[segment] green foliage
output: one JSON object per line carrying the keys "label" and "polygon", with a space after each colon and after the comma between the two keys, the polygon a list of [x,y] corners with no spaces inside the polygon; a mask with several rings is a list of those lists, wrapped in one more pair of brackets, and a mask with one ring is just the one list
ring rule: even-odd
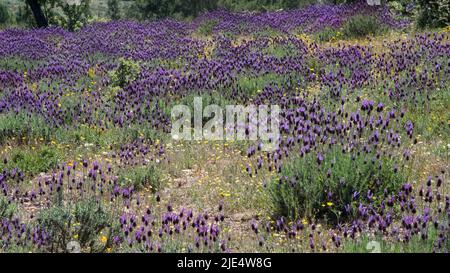
{"label": "green foliage", "polygon": [[80,4],[70,4],[66,2],[59,2],[58,6],[60,7],[63,13],[63,16],[59,16],[60,25],[66,28],[70,31],[74,31],[80,28],[85,25],[90,17],[90,11],[89,7],[90,3],[90,0],[81,0]]}
{"label": "green foliage", "polygon": [[15,23],[19,25],[23,25],[27,27],[33,27],[37,26],[30,8],[27,4],[25,4],[20,6],[19,6],[17,11],[15,15]]}
{"label": "green foliage", "polygon": [[314,34],[314,35],[316,39],[317,40],[321,42],[327,42],[332,41],[332,40],[341,38],[341,32],[333,28],[327,26],[322,30]]}
{"label": "green foliage", "polygon": [[219,2],[219,6],[224,8],[228,10],[237,11],[253,10],[256,11],[264,11],[268,9],[267,5],[265,0],[251,0],[247,1],[231,0],[220,0]]}
{"label": "green foliage", "polygon": [[[3,144],[8,141],[11,140],[18,144],[29,144],[37,139],[41,139],[45,141],[49,141],[53,132],[45,120],[37,116],[27,114],[23,112],[19,112],[18,114],[12,113],[0,116],[0,144]],[[27,174],[33,175],[42,172],[44,172],[56,167],[60,157],[56,150],[44,145],[30,150],[20,148],[11,150],[10,159],[7,167],[12,168],[19,168]],[[0,166],[4,163],[0,162]]]}
{"label": "green foliage", "polygon": [[448,120],[450,120],[450,116],[446,115],[446,111],[450,108],[450,88],[445,88],[435,94],[429,95],[429,100],[419,95],[416,97],[417,102],[409,103],[408,107],[415,110],[413,111],[408,111],[405,115],[405,119],[413,121],[416,133],[428,141],[439,139],[446,140],[444,139],[450,135],[450,127],[448,124]]}
{"label": "green foliage", "polygon": [[15,204],[9,201],[6,197],[0,196],[0,220],[5,219],[11,219],[13,216],[15,212],[16,208]]}
{"label": "green foliage", "polygon": [[206,0],[202,1],[192,0],[137,0],[134,4],[134,8],[139,14],[141,19],[150,19],[172,17],[180,18],[187,17],[195,17],[200,13],[207,10],[214,10],[217,6],[217,0]]}
{"label": "green foliage", "polygon": [[12,138],[16,138],[20,142],[24,142],[32,138],[41,137],[47,138],[51,132],[51,129],[48,124],[44,119],[35,115],[30,115],[24,112],[20,112],[17,114],[11,113],[4,115],[0,115],[0,144],[4,144],[8,139]]}
{"label": "green foliage", "polygon": [[[285,81],[290,78],[297,80],[296,76],[294,73],[281,76],[275,73],[266,73],[268,74],[261,75],[256,77],[242,76],[238,78],[237,84],[239,91],[251,97],[262,91],[266,86],[273,85],[279,86]],[[277,55],[279,56],[283,56],[282,52],[278,52]]]}
{"label": "green foliage", "polygon": [[196,0],[135,0],[131,16],[141,19],[148,19],[172,17],[179,18],[186,18],[198,16],[202,12],[222,8],[234,11],[262,11],[282,9],[290,9],[315,3],[315,0],[251,0],[247,1],[233,0],[204,0],[200,1]]}
{"label": "green foliage", "polygon": [[[56,205],[44,210],[38,215],[37,224],[48,233],[50,242],[49,247],[51,252],[66,252],[69,241],[78,241],[83,251],[97,252],[101,252],[105,250],[110,241],[111,233],[110,224],[113,218],[111,213],[103,206],[93,199],[81,200],[75,205]],[[101,242],[99,236],[104,230],[109,230],[106,236],[106,242]]]}
{"label": "green foliage", "polygon": [[[268,26],[268,27],[265,28],[261,30],[259,30],[253,33],[252,35],[254,38],[258,38],[277,37],[283,37],[284,35],[283,33],[278,30],[275,29]],[[295,51],[293,47],[290,47],[290,51]],[[289,46],[292,46],[292,44],[288,43]],[[278,45],[279,47],[279,44]]]}
{"label": "green foliage", "polygon": [[384,29],[380,24],[377,19],[373,16],[361,15],[357,15],[350,18],[343,26],[343,33],[346,38],[356,38],[363,37],[369,35],[375,35],[381,33]]}
{"label": "green foliage", "polygon": [[386,3],[387,5],[390,9],[392,11],[397,15],[404,16],[415,16],[417,12],[417,6],[416,1],[406,0],[397,0],[395,1],[389,1]]}
{"label": "green foliage", "polygon": [[[293,9],[298,7],[301,1],[295,0],[282,0],[281,3],[282,8],[289,9]],[[305,2],[311,2],[309,1],[302,1]]]}
{"label": "green foliage", "polygon": [[233,0],[218,0],[218,7],[225,8],[229,10],[238,11],[263,11],[283,9],[291,9],[309,5],[318,2],[315,0],[251,0],[247,1]]}
{"label": "green foliage", "polygon": [[420,10],[420,14],[418,20],[418,27],[442,27],[450,25],[450,0],[419,0]]}
{"label": "green foliage", "polygon": [[326,1],[334,4],[344,4],[353,3],[359,0],[328,0],[330,1]]}
{"label": "green foliage", "polygon": [[55,149],[44,146],[36,150],[25,150],[21,149],[13,150],[11,154],[10,159],[8,162],[8,167],[13,168],[17,168],[23,171],[25,174],[34,175],[39,173],[48,171],[57,166],[59,160],[59,156]]}
{"label": "green foliage", "polygon": [[110,73],[111,82],[113,87],[118,87],[122,88],[137,78],[137,77],[140,72],[140,67],[138,63],[130,59],[120,58],[118,68]]}
{"label": "green foliage", "polygon": [[[293,220],[301,217],[316,218],[322,217],[326,220],[336,222],[350,216],[345,213],[345,205],[351,205],[355,202],[369,202],[366,195],[370,189],[375,197],[383,194],[385,189],[389,192],[397,190],[400,185],[405,182],[405,175],[399,170],[395,171],[394,163],[387,158],[381,157],[375,160],[375,155],[371,153],[352,154],[348,152],[344,154],[340,148],[334,148],[323,155],[324,159],[322,163],[318,165],[316,153],[310,153],[286,163],[282,168],[280,176],[269,184],[269,190],[273,205],[275,217],[283,216]],[[356,192],[360,193],[357,199],[352,195]],[[376,202],[375,198],[370,202]]]}
{"label": "green foliage", "polygon": [[10,16],[7,6],[2,3],[0,3],[0,24],[4,24],[6,23],[10,20]]}
{"label": "green foliage", "polygon": [[[406,242],[399,240],[389,240],[379,235],[372,236],[368,235],[364,235],[360,238],[354,239],[348,239],[343,242],[343,252],[356,253],[367,253],[372,252],[376,249],[371,248],[369,243],[374,241],[380,243],[380,249],[381,253],[430,253],[440,250],[435,247],[435,242],[438,240],[439,232],[432,224],[429,228],[423,230],[419,233],[413,235],[411,239]],[[445,242],[446,246],[441,249],[450,249],[450,243],[448,240]],[[427,236],[421,236],[422,232],[426,232]]]}
{"label": "green foliage", "polygon": [[[307,6],[314,4],[316,4],[320,1],[314,0],[282,0],[281,3],[281,8],[285,9],[298,8],[304,7]],[[276,3],[278,1],[271,1]],[[324,2],[326,1],[321,1]],[[351,1],[353,0],[349,0]]]}
{"label": "green foliage", "polygon": [[92,250],[96,249],[95,245],[100,232],[108,227],[113,220],[109,212],[102,205],[98,204],[96,200],[92,199],[88,199],[77,203],[75,207],[74,214],[76,230],[75,232],[78,236],[78,240],[82,248],[88,247]]}
{"label": "green foliage", "polygon": [[202,24],[197,28],[198,33],[204,36],[208,36],[212,34],[215,26],[217,25],[218,21],[216,20],[209,20],[202,22]]}
{"label": "green foliage", "polygon": [[71,211],[69,207],[61,206],[54,206],[45,210],[44,210],[38,215],[37,222],[40,228],[44,229],[48,234],[51,242],[49,247],[51,252],[62,252],[66,251],[66,247],[68,243],[72,240],[71,232],[72,224],[72,218]]}
{"label": "green foliage", "polygon": [[[90,10],[90,0],[80,0],[77,2],[61,0],[39,0],[38,3],[42,10],[45,17],[48,21],[49,25],[57,25],[65,28],[71,31],[77,30],[86,24],[91,17]],[[30,7],[27,5],[20,8],[15,19],[19,24],[24,23],[28,26],[35,26],[36,22],[32,20],[33,16]]]}
{"label": "green foliage", "polygon": [[[233,105],[233,102],[229,100],[221,93],[217,92],[213,92],[209,93],[198,91],[198,93],[192,93],[176,101],[172,104],[162,107],[164,111],[169,115],[171,115],[171,110],[174,105],[178,104],[182,105],[186,105],[190,110],[193,114],[195,109],[194,106],[194,100],[197,96],[202,98],[202,110],[203,112],[208,105],[217,105],[224,109],[228,105]],[[203,122],[207,122],[210,118],[204,117]],[[190,122],[194,123],[194,118],[191,114],[192,121]]]}
{"label": "green foliage", "polygon": [[124,170],[119,176],[119,181],[122,185],[126,185],[128,186],[133,185],[135,189],[139,190],[143,188],[150,188],[154,193],[160,188],[161,184],[161,177],[160,173],[157,168],[153,165],[145,166],[146,165],[128,170]]}
{"label": "green foliage", "polygon": [[108,16],[113,20],[119,20],[121,17],[121,13],[119,4],[119,0],[108,0],[107,4],[108,6]]}

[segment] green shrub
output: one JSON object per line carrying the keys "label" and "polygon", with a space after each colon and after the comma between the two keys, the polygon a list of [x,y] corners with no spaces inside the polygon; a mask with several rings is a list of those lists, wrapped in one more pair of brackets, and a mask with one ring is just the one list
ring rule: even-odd
{"label": "green shrub", "polygon": [[245,76],[240,76],[237,81],[237,87],[242,93],[247,95],[251,97],[255,96],[258,92],[258,90],[261,91],[268,85],[280,85],[283,79],[280,79],[280,76],[275,73],[269,73],[255,77]]}
{"label": "green shrub", "polygon": [[119,176],[119,181],[121,185],[129,186],[133,185],[135,189],[139,190],[145,187],[150,187],[152,191],[156,192],[160,188],[161,184],[160,174],[157,168],[153,164],[148,166],[142,166],[128,170],[124,170]]}
{"label": "green shrub", "polygon": [[28,141],[32,138],[43,138],[47,141],[50,140],[50,137],[52,130],[48,124],[44,119],[40,117],[35,115],[31,115],[24,112],[19,112],[18,114],[12,113],[0,115],[0,144],[4,144],[7,140],[14,137],[20,141],[24,142]]}
{"label": "green shrub", "polygon": [[[282,167],[280,177],[272,181],[268,186],[273,206],[275,217],[283,216],[293,220],[303,217],[310,218],[314,217],[318,218],[322,217],[327,221],[337,222],[346,218],[345,208],[347,204],[351,205],[355,202],[368,202],[366,195],[370,189],[375,197],[383,194],[385,189],[389,192],[396,191],[405,180],[400,170],[395,171],[394,163],[386,158],[382,158],[372,161],[376,156],[372,153],[367,154],[363,153],[358,154],[344,153],[338,148],[334,148],[323,155],[321,165],[317,161],[318,155],[313,152],[285,163]],[[359,199],[353,196],[355,192],[359,192]]]}
{"label": "green shrub", "polygon": [[10,16],[7,6],[2,3],[0,3],[0,24],[4,24],[8,22],[10,18]]}
{"label": "green shrub", "polygon": [[418,27],[442,27],[450,25],[450,0],[419,0],[420,10],[418,21]]}
{"label": "green shrub", "polygon": [[130,59],[120,58],[119,63],[119,65],[116,70],[112,71],[110,74],[111,81],[113,87],[118,87],[122,88],[124,87],[131,82],[135,80],[140,72],[140,68],[138,63],[135,62]]}
{"label": "green shrub", "polygon": [[15,212],[16,208],[15,204],[11,202],[5,197],[1,196],[0,199],[0,220],[5,219],[11,219],[13,216]]}
{"label": "green shrub", "polygon": [[386,3],[389,8],[395,15],[400,16],[409,16],[411,17],[417,15],[418,9],[416,2],[417,1],[405,0],[391,0]]}
{"label": "green shrub", "polygon": [[[81,247],[84,248],[88,247],[92,251],[99,248],[96,245],[98,241],[100,232],[105,229],[109,227],[112,220],[111,214],[101,205],[97,203],[96,199],[89,199],[76,204],[74,212],[74,216],[76,223],[77,228],[75,232],[78,236],[77,236]],[[110,233],[106,236],[107,240],[104,244],[108,243],[108,240],[110,240]]]}
{"label": "green shrub", "polygon": [[[66,252],[68,243],[74,241],[79,242],[82,251],[99,252],[104,251],[111,241],[111,231],[110,224],[113,218],[111,213],[94,199],[88,199],[77,202],[74,206],[69,204],[63,205],[56,205],[44,210],[38,215],[37,224],[49,234],[49,242],[48,246],[50,252]],[[105,230],[109,231],[102,236],[101,235]],[[100,240],[104,236],[106,241]]]}
{"label": "green shrub", "polygon": [[318,2],[315,0],[249,0],[245,1],[233,0],[218,0],[217,6],[231,10],[236,11],[258,11],[262,12],[263,11],[283,9],[292,9],[307,6]]}
{"label": "green shrub", "polygon": [[344,37],[349,38],[356,38],[363,37],[369,35],[375,35],[380,33],[386,28],[381,26],[380,22],[373,16],[361,15],[357,15],[350,18],[342,27],[343,31]]}
{"label": "green shrub", "polygon": [[201,23],[197,30],[199,34],[203,35],[204,36],[208,36],[212,34],[215,26],[219,23],[218,22],[217,20],[208,20]]}
{"label": "green shrub", "polygon": [[11,168],[17,168],[21,170],[28,175],[35,175],[41,172],[46,172],[57,166],[59,160],[59,156],[55,149],[50,148],[46,146],[42,146],[37,150],[27,150],[19,149],[15,150],[11,153],[10,160],[8,160],[8,166]]}
{"label": "green shrub", "polygon": [[314,35],[316,39],[317,40],[321,42],[328,42],[334,40],[332,39],[336,39],[340,38],[341,34],[342,33],[333,28],[327,26],[322,30],[318,32]]}
{"label": "green shrub", "polygon": [[44,210],[39,214],[37,219],[37,223],[39,227],[46,231],[49,237],[49,242],[48,246],[50,252],[65,252],[67,244],[73,239],[71,233],[72,223],[72,218],[71,211],[69,207],[59,206],[54,206]]}
{"label": "green shrub", "polygon": [[58,2],[58,7],[62,10],[63,16],[58,16],[59,24],[64,27],[70,31],[74,31],[77,30],[86,24],[91,15],[90,12],[90,0],[81,0],[80,4],[71,4],[64,2]]}
{"label": "green shrub", "polygon": [[108,16],[113,20],[119,20],[121,17],[120,7],[119,4],[119,0],[108,0],[107,4],[108,6]]}
{"label": "green shrub", "polygon": [[[202,103],[202,111],[205,111],[205,108],[209,105],[217,105],[224,109],[226,105],[232,105],[233,103],[225,97],[223,93],[221,93],[214,91],[209,93],[197,91],[198,92],[193,92],[178,100],[177,100],[170,104],[161,107],[167,115],[171,116],[171,110],[174,105],[185,105],[189,108],[191,113],[194,113],[195,110],[194,105],[194,101],[196,97],[201,97]],[[202,123],[204,125],[211,119],[206,116],[203,116]],[[191,124],[195,123],[194,119],[194,115],[191,115]]]}
{"label": "green shrub", "polygon": [[35,27],[36,27],[36,22],[30,8],[28,4],[24,3],[22,4],[24,5],[19,5],[17,10],[15,14],[15,21],[18,25],[22,25],[30,28]]}
{"label": "green shrub", "polygon": [[[413,234],[409,240],[389,240],[380,235],[373,236],[365,234],[362,236],[354,239],[348,238],[343,241],[343,252],[348,253],[369,253],[375,250],[369,247],[370,242],[376,241],[380,243],[380,251],[383,253],[422,253],[441,252],[450,249],[450,240],[445,240],[444,242],[445,246],[440,249],[435,247],[436,241],[439,241],[439,231],[432,224],[428,229],[424,229],[419,233]],[[421,235],[424,233],[428,234],[424,239]]]}

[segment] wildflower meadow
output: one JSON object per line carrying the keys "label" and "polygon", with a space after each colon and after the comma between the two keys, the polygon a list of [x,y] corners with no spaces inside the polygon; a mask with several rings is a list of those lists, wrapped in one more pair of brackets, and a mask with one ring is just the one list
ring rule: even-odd
{"label": "wildflower meadow", "polygon": [[[0,28],[0,253],[242,253],[371,253],[449,253],[450,244],[450,31],[448,15],[438,16],[434,6],[421,13],[422,2],[392,1],[323,1],[283,8],[252,10],[246,6],[239,10],[225,7],[206,8],[188,18],[166,15],[138,18],[113,13],[116,1],[109,1],[108,13],[96,5],[107,1],[90,1],[98,15],[77,21],[49,19],[46,26],[37,25],[25,1],[23,12],[33,25],[21,25],[12,19],[16,0],[3,4],[11,14]],[[85,1],[68,5],[69,15],[81,13]],[[117,11],[135,10],[118,0]]]}

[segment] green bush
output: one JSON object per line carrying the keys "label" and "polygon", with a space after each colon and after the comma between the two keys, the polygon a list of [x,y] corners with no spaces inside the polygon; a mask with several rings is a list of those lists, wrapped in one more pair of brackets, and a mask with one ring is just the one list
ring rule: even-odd
{"label": "green bush", "polygon": [[202,22],[200,26],[198,28],[198,33],[204,36],[208,36],[212,34],[215,26],[218,24],[217,20],[208,20],[203,22]]}
{"label": "green bush", "polygon": [[337,39],[341,37],[341,33],[337,30],[333,28],[329,27],[325,27],[324,29],[314,34],[316,39],[317,40],[321,42],[328,42],[334,40],[332,39]]}
{"label": "green bush", "polygon": [[124,170],[119,176],[119,181],[121,185],[131,186],[132,185],[135,189],[139,190],[145,187],[150,187],[153,192],[156,192],[160,188],[161,184],[160,174],[158,170],[153,164],[149,166],[142,166],[128,170]]}
{"label": "green bush", "polygon": [[15,23],[19,25],[25,26],[30,28],[35,27],[36,27],[36,22],[30,8],[28,4],[24,3],[22,4],[24,5],[19,5],[17,10],[15,14]]}
{"label": "green bush", "polygon": [[32,138],[43,138],[47,141],[50,140],[50,137],[52,130],[49,125],[44,119],[40,117],[35,115],[31,115],[24,112],[19,112],[18,114],[12,113],[5,114],[0,116],[0,144],[4,144],[7,140],[14,137],[20,141],[28,141]]}
{"label": "green bush", "polygon": [[[77,236],[81,247],[84,248],[88,247],[92,251],[99,248],[96,245],[98,237],[101,231],[109,227],[112,220],[111,214],[101,205],[97,203],[96,199],[90,199],[80,202],[78,202],[75,207],[74,216],[76,222],[77,230],[74,232],[79,236]],[[109,232],[109,236],[105,236],[108,240],[103,244],[107,244],[110,239],[111,235]]]}
{"label": "green bush", "polygon": [[407,16],[411,17],[416,15],[418,11],[418,7],[417,6],[416,1],[406,0],[388,0],[386,4],[393,13],[398,16]]}
{"label": "green bush", "polygon": [[[49,234],[49,242],[48,246],[50,252],[66,252],[68,243],[72,241],[76,241],[80,244],[82,251],[99,252],[104,251],[111,241],[111,231],[110,224],[113,218],[111,213],[94,199],[88,199],[77,202],[74,206],[69,204],[63,205],[56,205],[44,210],[38,215],[37,224]],[[106,241],[101,241],[100,233],[106,230],[110,231],[105,234]]]}
{"label": "green bush", "polygon": [[157,19],[169,17],[182,18],[190,18],[195,17],[202,12],[208,10],[214,10],[217,6],[217,0],[204,0],[200,1],[196,0],[134,0],[132,7],[133,13],[141,19]]}
{"label": "green bush", "polygon": [[[419,233],[413,233],[409,240],[390,240],[385,238],[381,235],[377,235],[373,236],[365,234],[359,237],[353,239],[351,238],[344,239],[343,244],[343,253],[367,253],[372,251],[372,249],[368,248],[370,242],[375,240],[380,243],[380,249],[382,253],[421,253],[444,252],[450,248],[450,240],[444,240],[444,247],[440,249],[436,247],[436,243],[439,239],[439,230],[432,225],[425,229],[424,229]],[[426,233],[427,235],[425,239],[421,236]]]}
{"label": "green bush", "polygon": [[108,16],[113,20],[119,20],[121,17],[120,7],[119,4],[119,0],[108,0],[107,4],[108,6]]}
{"label": "green bush", "polygon": [[342,27],[343,31],[344,37],[349,38],[356,38],[363,37],[369,35],[375,35],[380,33],[386,28],[381,26],[380,22],[373,16],[361,15],[357,15],[350,18]]}
{"label": "green bush", "polygon": [[122,88],[137,78],[138,74],[140,73],[140,69],[139,64],[130,59],[121,58],[119,61],[119,65],[116,70],[112,71],[110,74],[111,81],[113,87],[118,87]]}
{"label": "green bush", "polygon": [[9,201],[6,197],[0,196],[0,220],[5,219],[11,219],[13,216],[15,212],[16,208],[15,204]]}
{"label": "green bush", "polygon": [[57,166],[59,160],[59,156],[55,149],[50,148],[45,145],[37,150],[25,150],[21,149],[15,150],[11,153],[10,160],[8,160],[8,168],[17,168],[23,171],[27,175],[35,175],[41,172],[46,172]]}
{"label": "green bush", "polygon": [[69,207],[59,206],[54,206],[44,210],[39,214],[37,219],[37,223],[39,227],[45,230],[49,236],[49,242],[48,246],[50,252],[65,252],[68,243],[73,239],[71,234],[72,222],[72,218],[71,211]]}
{"label": "green bush", "polygon": [[2,3],[0,3],[0,24],[4,24],[8,22],[10,18],[10,15],[8,10],[6,6]]}
{"label": "green bush", "polygon": [[419,0],[420,10],[418,21],[418,27],[442,27],[450,25],[450,0]]}
{"label": "green bush", "polygon": [[[317,161],[318,155],[313,152],[285,163],[282,167],[280,177],[272,181],[268,186],[273,206],[275,218],[283,216],[293,220],[303,217],[312,218],[319,218],[323,217],[325,221],[337,222],[350,216],[345,214],[345,206],[361,202],[368,202],[366,196],[369,190],[376,196],[383,194],[385,189],[389,192],[396,191],[405,180],[401,170],[395,170],[394,163],[389,159],[381,157],[373,161],[375,157],[374,153],[364,154],[343,153],[340,148],[333,148],[324,155],[320,165]],[[359,198],[354,197],[354,192],[359,192]],[[376,202],[375,198],[372,202]]]}
{"label": "green bush", "polygon": [[71,4],[64,2],[58,2],[58,7],[62,10],[63,16],[59,16],[58,20],[60,21],[59,25],[63,26],[70,31],[74,31],[80,28],[86,24],[91,15],[90,12],[90,0],[81,0],[80,4]]}
{"label": "green bush", "polygon": [[246,10],[259,11],[263,11],[283,9],[292,9],[307,6],[318,2],[315,0],[250,0],[246,1],[234,0],[217,0],[217,7],[224,8],[235,11],[242,11]]}

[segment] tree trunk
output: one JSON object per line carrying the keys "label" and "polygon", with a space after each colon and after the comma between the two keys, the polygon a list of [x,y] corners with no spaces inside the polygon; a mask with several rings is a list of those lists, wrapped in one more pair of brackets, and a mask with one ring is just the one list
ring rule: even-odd
{"label": "tree trunk", "polygon": [[38,0],[27,0],[27,2],[30,7],[32,11],[36,22],[38,27],[40,28],[44,28],[48,26],[48,22],[45,16],[44,15],[40,5],[38,2]]}

